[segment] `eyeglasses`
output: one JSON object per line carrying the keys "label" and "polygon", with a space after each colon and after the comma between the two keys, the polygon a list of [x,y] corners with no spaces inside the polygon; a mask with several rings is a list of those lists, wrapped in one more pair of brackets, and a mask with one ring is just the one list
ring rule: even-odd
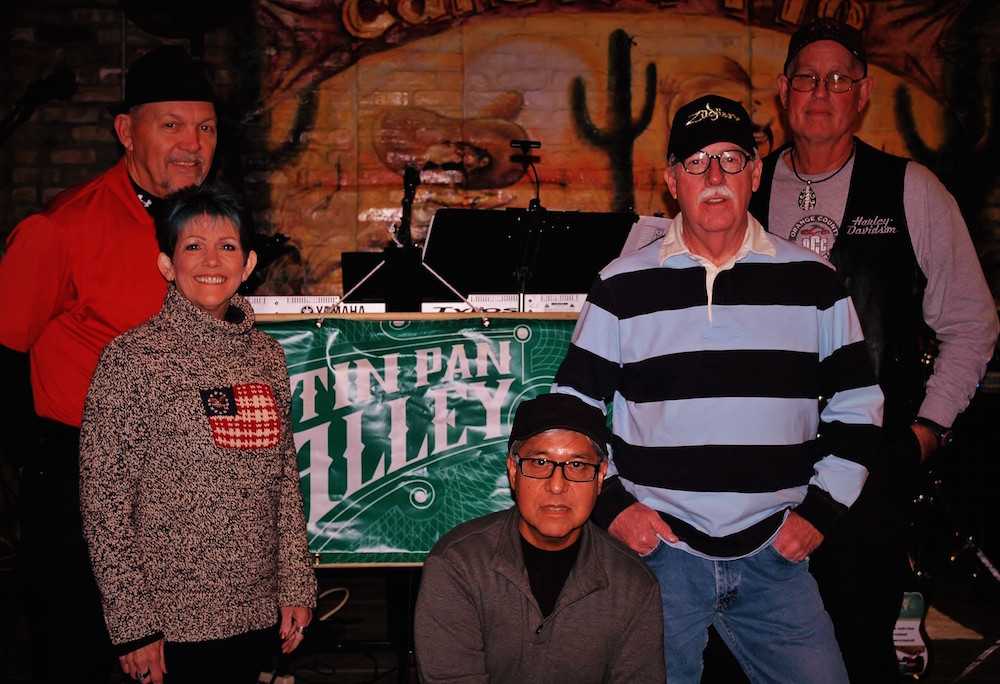
{"label": "eyeglasses", "polygon": [[558,462],[542,458],[529,458],[523,459],[515,455],[515,459],[520,472],[526,477],[533,479],[548,479],[552,477],[556,467],[561,468],[564,479],[574,482],[590,482],[594,480],[599,468],[598,464],[576,461]]}
{"label": "eyeglasses", "polygon": [[700,151],[680,162],[686,172],[693,175],[701,175],[708,172],[712,159],[717,159],[722,172],[729,174],[738,174],[747,166],[751,156],[741,150],[735,149],[725,151],[717,155],[711,155],[704,151]]}
{"label": "eyeglasses", "polygon": [[800,92],[811,92],[815,90],[820,82],[823,82],[828,92],[833,93],[840,93],[852,90],[854,84],[863,79],[855,79],[841,74],[833,73],[825,78],[821,78],[807,74],[796,74],[790,77],[790,82],[791,88]]}

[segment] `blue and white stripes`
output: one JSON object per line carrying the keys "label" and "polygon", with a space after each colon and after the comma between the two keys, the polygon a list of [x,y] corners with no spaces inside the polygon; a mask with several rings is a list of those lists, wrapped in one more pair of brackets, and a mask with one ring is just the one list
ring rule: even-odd
{"label": "blue and white stripes", "polygon": [[[787,508],[794,507],[823,533],[856,500],[866,476],[866,462],[881,425],[882,395],[875,381],[856,314],[840,280],[825,261],[791,243],[760,234],[750,244],[769,246],[766,251],[751,251],[715,276],[710,303],[705,268],[688,253],[671,254],[661,263],[659,242],[610,263],[594,284],[579,319],[569,351],[556,377],[554,390],[573,393],[602,408],[612,403],[614,440],[610,475],[617,474],[629,497],[616,497],[618,510],[603,513],[612,517],[631,500],[639,500],[659,511],[694,552],[715,557],[734,557],[754,551],[772,535]],[[752,218],[750,230],[762,230]]]}

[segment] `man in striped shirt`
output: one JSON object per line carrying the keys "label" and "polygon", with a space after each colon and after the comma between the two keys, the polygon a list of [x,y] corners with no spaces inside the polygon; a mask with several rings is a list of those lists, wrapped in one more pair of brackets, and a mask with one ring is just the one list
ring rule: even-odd
{"label": "man in striped shirt", "polygon": [[880,433],[882,400],[853,305],[831,265],[810,251],[767,234],[746,209],[762,173],[749,116],[739,103],[710,94],[680,108],[671,127],[665,181],[680,208],[664,238],[617,259],[602,271],[588,295],[566,357],[556,376],[554,390],[574,394],[603,409],[612,404],[613,428],[612,457],[593,518],[643,556],[659,578],[664,609],[666,668],[671,684],[700,682],[708,625],[713,624],[754,682],[847,682],[847,677],[831,624],[808,568],[808,556],[858,497],[867,475],[866,462]]}

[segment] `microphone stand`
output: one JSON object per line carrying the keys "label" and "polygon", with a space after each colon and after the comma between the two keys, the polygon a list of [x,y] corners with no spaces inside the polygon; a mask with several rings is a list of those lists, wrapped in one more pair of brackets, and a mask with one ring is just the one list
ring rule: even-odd
{"label": "microphone stand", "polygon": [[418,167],[408,163],[404,168],[403,180],[404,188],[404,194],[401,202],[402,212],[400,223],[390,227],[390,234],[396,246],[400,248],[407,248],[412,246],[411,218],[412,212],[412,204],[415,197],[416,189],[420,182],[420,173]]}
{"label": "microphone stand", "polygon": [[512,148],[521,149],[521,154],[511,156],[511,161],[522,164],[525,173],[527,176],[529,166],[534,176],[536,194],[534,198],[529,201],[528,211],[544,211],[544,207],[540,204],[540,183],[537,170],[534,164],[535,161],[540,161],[539,157],[530,154],[530,149],[539,149],[541,145],[540,141],[528,140],[511,140],[510,144]]}
{"label": "microphone stand", "polygon": [[74,73],[65,66],[56,70],[44,79],[33,82],[22,97],[0,123],[0,145],[6,142],[15,129],[22,123],[31,117],[37,107],[53,99],[69,100],[76,92],[77,86]]}
{"label": "microphone stand", "polygon": [[402,199],[402,214],[400,222],[388,229],[393,242],[383,250],[382,259],[356,284],[342,295],[341,302],[346,301],[363,285],[385,266],[384,276],[395,286],[386,294],[386,311],[420,311],[422,291],[419,285],[422,261],[418,249],[412,244],[411,223],[412,204],[420,181],[420,172],[416,166],[409,164],[403,169],[404,195]]}

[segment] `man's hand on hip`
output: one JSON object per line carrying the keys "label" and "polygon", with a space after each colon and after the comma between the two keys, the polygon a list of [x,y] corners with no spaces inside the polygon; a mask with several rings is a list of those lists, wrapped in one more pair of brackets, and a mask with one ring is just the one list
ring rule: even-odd
{"label": "man's hand on hip", "polygon": [[641,555],[646,555],[653,551],[661,538],[673,544],[679,540],[673,533],[669,525],[662,519],[658,513],[646,505],[636,502],[624,510],[616,517],[608,528],[608,532],[614,537],[620,540]]}
{"label": "man's hand on hip", "polygon": [[799,562],[803,560],[818,547],[825,537],[810,523],[800,515],[792,511],[787,517],[779,531],[773,545],[776,550],[787,559],[793,562]]}

